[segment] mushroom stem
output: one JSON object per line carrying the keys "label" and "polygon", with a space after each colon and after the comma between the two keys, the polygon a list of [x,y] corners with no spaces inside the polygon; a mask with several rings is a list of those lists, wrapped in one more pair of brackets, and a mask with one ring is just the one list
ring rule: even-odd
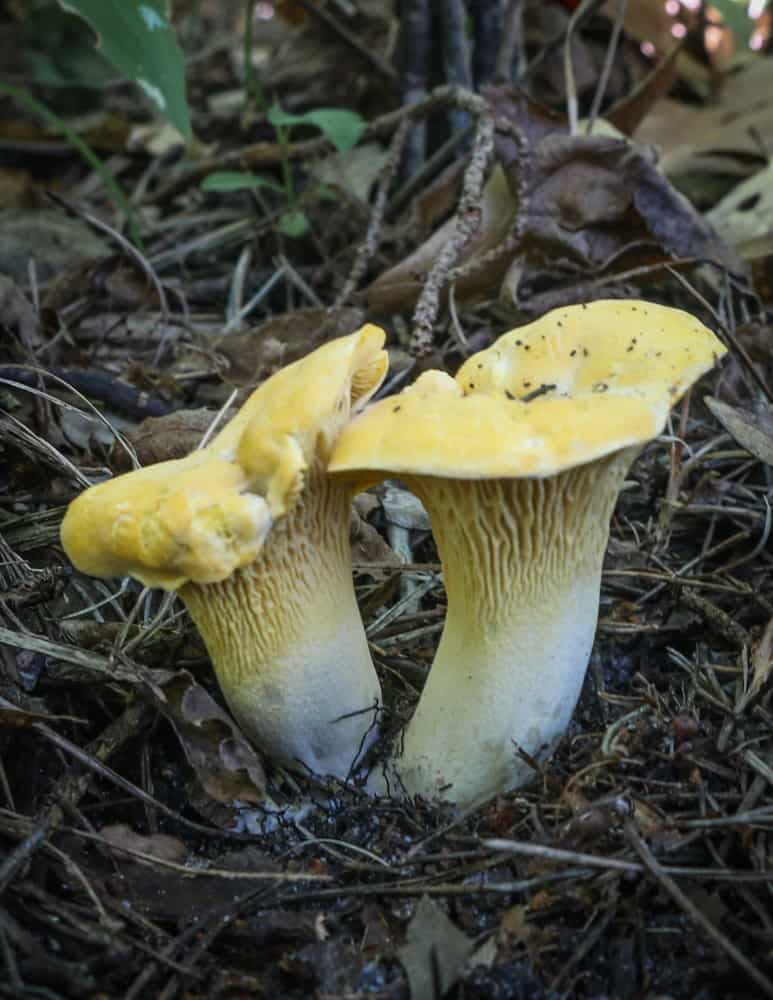
{"label": "mushroom stem", "polygon": [[415,712],[404,733],[401,753],[373,783],[378,787],[467,805],[529,780],[535,773],[518,749],[538,760],[549,754],[567,727],[580,693],[596,630],[601,570],[612,511],[623,479],[639,448],[627,448],[606,457],[547,478],[472,480],[403,475],[429,511],[444,573],[448,602],[446,623],[433,665]]}
{"label": "mushroom stem", "polygon": [[317,470],[308,474],[304,491],[295,507],[275,523],[264,547],[254,561],[217,584],[187,583],[179,592],[204,640],[226,700],[245,731],[282,763],[345,779],[376,733],[374,709],[380,704],[380,686],[372,664],[353,589],[349,534],[352,492]]}

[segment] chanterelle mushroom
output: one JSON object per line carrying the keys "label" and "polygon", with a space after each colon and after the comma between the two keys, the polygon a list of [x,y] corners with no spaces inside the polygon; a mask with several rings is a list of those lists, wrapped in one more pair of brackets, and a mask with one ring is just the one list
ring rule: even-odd
{"label": "chanterelle mushroom", "polygon": [[670,407],[725,350],[709,329],[684,312],[639,301],[600,301],[553,311],[535,323],[510,332],[463,364],[455,379],[441,372],[427,372],[401,394],[376,402],[346,427],[336,443],[328,470],[344,476],[370,470],[399,475],[427,506],[442,563],[448,600],[447,619],[433,666],[393,767],[392,791],[470,803],[528,780],[534,774],[517,751],[518,746],[537,759],[550,751],[567,726],[581,688],[596,628],[601,568],[612,510],[625,473],[641,446],[662,431]]}
{"label": "chanterelle mushroom", "polygon": [[289,765],[306,767],[317,773],[346,777],[373,728],[373,709],[380,699],[380,688],[369,653],[353,590],[349,541],[351,498],[356,485],[327,476],[326,466],[335,439],[352,414],[361,409],[381,383],[388,365],[382,330],[366,325],[359,332],[330,342],[271,377],[253,393],[236,416],[207,447],[181,459],[157,464],[91,487],[70,505],[62,526],[62,545],[78,570],[97,576],[133,576],[146,585],[179,592],[206,643],[225,697],[245,732],[269,755]]}

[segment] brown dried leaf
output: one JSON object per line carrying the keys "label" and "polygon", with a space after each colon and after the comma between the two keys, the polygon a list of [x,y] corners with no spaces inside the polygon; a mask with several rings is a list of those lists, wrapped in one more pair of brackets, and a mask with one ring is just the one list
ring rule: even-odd
{"label": "brown dried leaf", "polygon": [[773,466],[773,407],[769,404],[760,401],[756,405],[756,412],[752,414],[739,408],[730,406],[711,396],[705,396],[704,401],[711,412],[737,443],[761,461]]}
{"label": "brown dried leaf", "polygon": [[574,804],[575,814],[569,822],[565,824],[555,845],[564,850],[585,851],[608,834],[613,827],[621,822],[621,813],[625,811],[621,800],[613,800],[596,803],[588,802],[583,804],[579,801]]}
{"label": "brown dried leaf", "polygon": [[[272,90],[285,106],[284,93],[296,108],[332,106],[361,107],[368,105],[368,94],[383,99],[383,77],[377,73],[342,39],[327,30],[321,34],[318,20],[312,16],[309,22],[282,36],[275,32],[268,50],[269,60],[264,69],[265,79],[270,80]],[[393,5],[380,0],[358,0],[357,4],[351,6],[352,17],[346,19],[347,27],[369,51],[388,61],[396,33]],[[261,27],[261,36],[267,30]]]}
{"label": "brown dried leaf", "polygon": [[[481,225],[460,259],[467,273],[456,282],[456,299],[506,294],[519,307],[541,312],[559,302],[540,302],[539,293],[545,288],[553,298],[579,294],[574,287],[612,269],[686,258],[709,260],[734,273],[743,273],[744,265],[682,195],[675,190],[656,167],[653,151],[611,134],[608,123],[596,134],[567,135],[565,123],[511,86],[489,88],[485,93],[494,114],[515,124],[523,138],[521,144],[506,133],[497,132],[494,145],[498,162],[483,192]],[[407,308],[415,301],[425,277],[446,240],[453,219],[440,228],[409,257],[379,277],[367,291],[370,306],[387,311]],[[512,235],[517,222],[519,243],[476,270],[473,263]],[[501,183],[503,170],[510,191]]]}
{"label": "brown dried leaf", "polygon": [[[568,129],[566,116],[550,110],[515,86],[507,84],[485,88],[484,95],[490,106],[493,114],[512,123],[523,137],[529,150],[535,148],[546,136],[556,133],[566,133]],[[496,147],[497,158],[505,168],[522,158],[522,148],[515,138],[505,133],[496,133]]]}
{"label": "brown dried leaf", "polygon": [[178,863],[182,863],[187,857],[189,852],[184,843],[177,838],[163,834],[141,835],[125,824],[117,824],[101,827],[100,836],[113,848],[118,850],[125,849],[130,852],[136,852],[148,855],[160,860]]}
{"label": "brown dried leaf", "polygon": [[[474,942],[459,930],[439,906],[425,895],[420,899],[406,932],[406,942],[399,951],[399,958],[405,969],[409,983],[412,1000],[431,1000],[446,993],[457,980],[467,959],[474,951]],[[439,992],[436,991],[435,975],[438,979]]]}
{"label": "brown dried leaf", "polygon": [[62,309],[78,298],[96,293],[106,296],[113,305],[121,305],[136,308],[157,306],[159,301],[157,291],[145,272],[132,260],[121,254],[107,254],[70,261],[59,270],[47,286],[42,301],[43,308],[57,311]]}
{"label": "brown dried leaf", "polygon": [[761,163],[761,147],[773,145],[773,105],[768,96],[773,88],[773,60],[759,57],[748,57],[736,71],[729,74],[717,98],[702,108],[672,99],[663,99],[644,121],[635,136],[638,142],[656,145],[661,151],[661,169],[670,177],[690,174],[702,169],[701,158],[710,152],[721,152],[726,156],[750,155]]}
{"label": "brown dried leaf", "polygon": [[[551,296],[561,295],[560,279],[571,287],[614,268],[637,266],[665,259],[695,258],[714,261],[734,273],[743,273],[743,264],[656,168],[651,153],[624,141],[602,136],[572,136],[553,134],[542,140],[533,154],[525,217],[521,221],[525,260],[518,292],[519,303],[527,303],[531,309],[546,308],[534,297],[542,288],[549,288]],[[511,165],[512,184],[518,184],[519,165]]]}
{"label": "brown dried leaf", "polygon": [[635,799],[633,802],[633,820],[642,836],[649,839],[660,838],[671,835],[668,833],[664,834],[664,824],[662,816],[653,808],[643,800]]}
{"label": "brown dried leaf", "polygon": [[[587,30],[573,33],[572,44],[572,59],[574,83],[578,96],[590,99],[597,85],[609,39],[600,32],[594,38]],[[552,40],[565,35],[571,15],[570,3],[524,3],[523,23],[524,39],[529,47],[539,51]],[[530,78],[531,89],[538,93],[546,104],[554,105],[563,103],[567,90],[563,58],[546,58],[542,62]],[[624,61],[622,49],[614,62],[606,90],[607,97],[612,99],[621,92],[623,83],[630,84],[629,66],[623,66]]]}
{"label": "brown dried leaf", "polygon": [[[658,171],[650,152],[610,137],[552,135],[545,138],[534,152],[533,180],[528,193],[527,215],[523,225],[524,241],[530,243],[531,255],[554,261],[558,258],[566,265],[580,265],[582,271],[603,269],[625,253],[628,263],[642,263],[656,254],[676,258],[693,257],[712,260],[733,271],[742,271],[742,265],[687,202]],[[512,181],[517,184],[517,167]]]}
{"label": "brown dried leaf", "polygon": [[396,952],[395,935],[395,930],[391,916],[385,908],[374,901],[366,901],[362,908],[360,918],[363,928],[360,946],[363,955],[369,959],[378,956],[382,958],[393,958]]}
{"label": "brown dried leaf", "polygon": [[[409,308],[420,293],[423,282],[435,261],[442,246],[446,243],[456,224],[451,218],[431,235],[417,250],[378,277],[366,290],[369,308],[379,312],[393,312]],[[513,197],[500,167],[496,165],[482,193],[480,226],[462,253],[459,263],[464,264],[481,257],[500,244],[507,236],[514,224],[517,210],[517,202]],[[504,258],[489,267],[472,272],[458,281],[455,288],[456,298],[461,301],[488,294],[500,284],[511,259]]]}
{"label": "brown dried leaf", "polygon": [[229,363],[227,380],[238,385],[256,385],[283,367],[295,361],[330,340],[354,332],[363,322],[363,313],[360,309],[344,308],[332,313],[324,308],[307,308],[275,316],[245,334],[227,334],[217,342],[216,349]]}
{"label": "brown dried leaf", "polygon": [[206,792],[218,802],[228,804],[238,800],[255,804],[266,801],[266,781],[261,760],[230,717],[194,679],[189,671],[177,672],[160,685],[168,702],[160,707],[174,727],[189,762]]}
{"label": "brown dried leaf", "polygon": [[371,563],[390,563],[399,567],[400,560],[392,549],[373,526],[358,515],[357,510],[353,510],[350,531],[350,541],[352,549],[352,560],[360,569]]}
{"label": "brown dried leaf", "polygon": [[[147,417],[136,428],[125,433],[125,437],[133,447],[141,465],[145,466],[168,460],[183,458],[198,447],[217,415],[217,411],[208,409],[176,411],[161,417]],[[123,472],[133,468],[130,457],[121,443],[116,443],[111,454],[111,462],[116,471]],[[235,415],[236,410],[232,408],[225,412],[219,426]]]}
{"label": "brown dried leaf", "polygon": [[123,255],[114,255],[99,265],[95,270],[93,279],[96,287],[104,292],[115,304],[136,308],[157,308],[159,304],[158,291],[146,273],[132,260]]}
{"label": "brown dried leaf", "polygon": [[[769,385],[773,385],[773,327],[764,323],[749,322],[736,327],[735,336],[739,349],[743,351],[758,379]],[[734,351],[726,357],[722,370],[721,393],[723,400],[730,404],[738,404],[747,405],[749,401],[749,380],[750,374],[745,359]],[[773,296],[773,268],[769,276],[771,282],[770,291]]]}
{"label": "brown dried leaf", "polygon": [[676,58],[682,48],[682,41],[678,45],[672,46],[668,53],[633,91],[622,98],[606,111],[605,116],[608,121],[627,136],[632,136],[656,103],[668,92],[678,76]]}
{"label": "brown dried leaf", "polygon": [[[650,41],[659,52],[668,53],[677,43],[671,32],[674,20],[662,0],[637,0],[637,3],[627,4],[623,24],[626,35],[639,42]],[[605,15],[613,22],[617,19],[619,12],[619,0],[606,0],[601,9],[601,13]]]}
{"label": "brown dried leaf", "polygon": [[[121,844],[122,836],[118,834],[118,849],[108,854],[107,850],[93,851],[90,843],[64,833],[59,846],[65,850],[66,855],[88,877],[88,881],[135,911],[153,919],[175,921],[195,921],[232,902],[234,897],[255,889],[255,882],[248,879],[208,877],[205,888],[199,879],[181,878],[180,873],[155,865],[143,863],[120,850],[121,845],[137,850],[130,842]],[[155,857],[163,856],[164,848],[159,852],[162,843],[158,836],[146,838]],[[60,877],[65,886],[73,881],[80,890],[81,884],[73,879],[72,870],[62,865]],[[187,850],[177,858],[170,856],[170,861],[183,861],[189,856]],[[243,870],[256,870],[263,867],[259,862],[252,866],[246,865]],[[206,859],[215,868],[222,867],[217,859]],[[175,838],[164,837],[163,841],[175,842]],[[130,837],[138,837],[132,831],[128,831]]]}
{"label": "brown dried leaf", "polygon": [[422,231],[429,232],[452,213],[461,193],[465,164],[464,160],[456,160],[449,165],[416,196],[412,205],[412,210]]}

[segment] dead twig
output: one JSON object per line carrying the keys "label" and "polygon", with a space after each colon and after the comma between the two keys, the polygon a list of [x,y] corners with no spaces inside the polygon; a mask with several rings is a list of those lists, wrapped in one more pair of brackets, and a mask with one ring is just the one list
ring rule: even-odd
{"label": "dead twig", "polygon": [[380,177],[377,191],[371,211],[365,238],[358,250],[344,285],[336,299],[332,308],[333,312],[343,307],[356,289],[379,245],[386,207],[389,189],[399,168],[400,161],[410,128],[410,122],[406,119],[397,128],[390,144],[388,158]]}
{"label": "dead twig", "polygon": [[676,903],[747,975],[767,997],[773,997],[773,982],[758,969],[714,924],[685,894],[676,884],[656,859],[640,835],[633,821],[629,820],[625,822],[625,834],[631,846],[641,859],[645,867],[662,888]]}
{"label": "dead twig", "polygon": [[411,354],[418,359],[431,352],[433,341],[433,327],[440,305],[440,295],[448,280],[450,271],[465,246],[477,230],[480,223],[480,200],[489,162],[494,149],[494,120],[483,100],[468,94],[464,100],[459,93],[460,103],[465,103],[478,118],[471,156],[464,176],[462,193],[455,215],[455,229],[443,247],[427,276],[413,314],[413,327],[409,348]]}

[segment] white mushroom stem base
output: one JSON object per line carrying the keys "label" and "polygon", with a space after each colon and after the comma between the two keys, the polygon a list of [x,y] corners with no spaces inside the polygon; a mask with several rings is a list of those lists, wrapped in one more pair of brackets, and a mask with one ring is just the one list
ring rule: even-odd
{"label": "white mushroom stem base", "polygon": [[376,735],[375,709],[381,702],[380,686],[372,664],[353,589],[349,535],[351,512],[350,492],[319,474],[312,476],[294,510],[274,524],[263,549],[255,561],[223,582],[208,585],[188,584],[179,592],[204,640],[226,700],[245,733],[272,758],[290,767],[345,779],[361,753]]}
{"label": "white mushroom stem base", "polygon": [[602,565],[612,508],[636,449],[629,449],[546,479],[464,480],[404,476],[428,509],[443,567],[448,603],[446,623],[429,677],[393,762],[371,780],[372,791],[440,798],[465,806],[530,781],[536,774],[517,749],[538,760],[550,753],[568,725],[582,686],[596,627]]}

